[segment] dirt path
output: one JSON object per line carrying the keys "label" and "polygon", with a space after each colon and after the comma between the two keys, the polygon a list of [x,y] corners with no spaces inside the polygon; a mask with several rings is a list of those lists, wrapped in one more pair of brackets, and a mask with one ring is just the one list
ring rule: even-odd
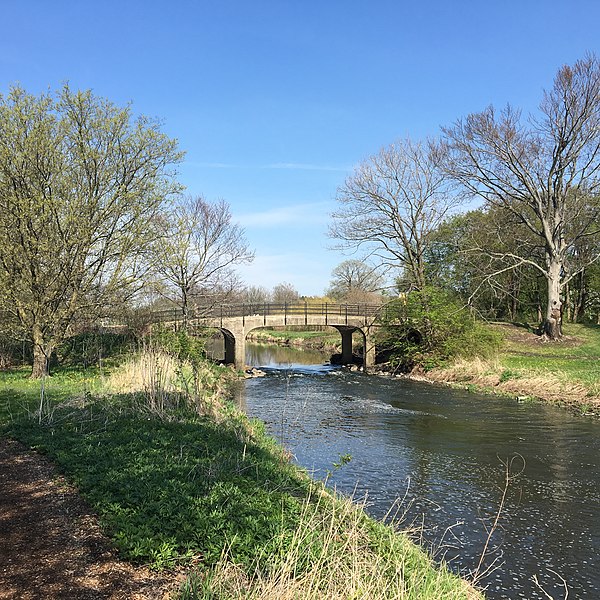
{"label": "dirt path", "polygon": [[161,600],[168,598],[179,583],[173,575],[157,575],[143,568],[134,568],[128,563],[118,560],[100,530],[95,517],[72,488],[67,485],[48,461],[14,441],[0,439],[0,600],[64,599]]}

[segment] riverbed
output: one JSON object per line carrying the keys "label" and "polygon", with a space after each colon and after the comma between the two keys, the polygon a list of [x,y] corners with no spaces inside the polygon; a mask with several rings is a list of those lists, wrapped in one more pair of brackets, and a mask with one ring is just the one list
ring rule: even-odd
{"label": "riverbed", "polygon": [[[556,600],[564,597],[563,578],[568,584],[569,599],[600,599],[600,422],[550,406],[503,399],[423,383],[361,374],[324,364],[326,357],[320,353],[248,344],[247,363],[267,371],[266,377],[246,381],[238,400],[248,414],[266,421],[269,431],[290,450],[297,462],[341,492],[365,501],[368,512],[376,517],[402,519],[403,527],[413,528],[421,544],[464,576],[475,571],[483,552],[484,556],[479,572],[488,598],[548,599],[532,577]],[[486,541],[505,494],[498,524],[484,553]],[[510,466],[508,487],[505,479]]]}

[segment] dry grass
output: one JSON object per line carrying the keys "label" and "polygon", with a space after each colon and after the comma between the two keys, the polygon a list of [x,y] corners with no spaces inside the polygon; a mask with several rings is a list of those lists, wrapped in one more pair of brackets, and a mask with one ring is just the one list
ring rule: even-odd
{"label": "dry grass", "polygon": [[176,382],[178,366],[178,361],[165,352],[158,350],[147,350],[142,353],[136,355],[122,365],[111,374],[108,381],[108,389],[114,393],[139,393],[158,387],[167,391],[176,391],[177,387]]}
{"label": "dry grass", "polygon": [[258,600],[345,600],[369,598],[403,600],[473,600],[482,598],[481,594],[468,583],[451,574],[443,567],[434,566],[430,558],[404,535],[396,532],[393,528],[367,521],[361,506],[348,499],[339,499],[333,502],[329,499],[324,507],[318,500],[317,507],[309,500],[305,503],[300,524],[289,540],[283,537],[279,541],[280,551],[269,558],[270,568],[267,573],[259,568],[250,576],[243,570],[229,561],[225,555],[209,574],[190,579],[184,588],[182,600],[233,599]]}
{"label": "dry grass", "polygon": [[207,364],[195,364],[177,359],[160,349],[147,349],[126,362],[111,374],[106,384],[109,392],[115,394],[134,394],[143,404],[145,409],[154,414],[165,417],[175,408],[191,408],[199,414],[216,414],[227,391],[227,372]]}
{"label": "dry grass", "polygon": [[476,358],[469,360],[459,360],[449,366],[428,372],[427,376],[431,381],[472,385],[485,389],[491,389],[495,392],[506,395],[522,397],[529,397],[572,406],[580,405],[584,402],[591,408],[600,410],[600,396],[590,393],[590,389],[581,383],[572,380],[559,372],[549,371],[532,371],[516,369],[509,370],[504,367],[499,360],[487,361]]}

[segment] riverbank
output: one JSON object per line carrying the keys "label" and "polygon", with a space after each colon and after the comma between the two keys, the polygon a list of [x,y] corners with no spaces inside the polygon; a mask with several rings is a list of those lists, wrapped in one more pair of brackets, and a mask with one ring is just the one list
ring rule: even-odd
{"label": "riverbank", "polygon": [[[156,354],[107,372],[95,369],[65,370],[42,382],[30,380],[24,370],[0,373],[0,419],[2,436],[14,438],[51,460],[81,495],[122,560],[167,575],[176,583],[185,571],[186,580],[174,596],[184,599],[217,598],[348,598],[353,597],[433,599],[481,598],[469,584],[434,564],[427,555],[394,528],[369,519],[360,507],[335,496],[291,463],[285,451],[263,431],[261,423],[250,421],[223,400],[230,370],[178,364],[166,355]],[[56,577],[67,578],[87,567],[81,565],[61,571],[61,546],[57,543],[52,550]],[[101,595],[101,579],[86,582],[86,597],[124,598],[117,592]],[[8,557],[34,573],[39,566],[25,553]],[[15,497],[8,511],[19,511],[22,498]],[[34,452],[29,460],[44,461]],[[7,460],[8,469],[20,461]],[[28,535],[38,537],[39,526]],[[33,592],[43,596],[44,587]],[[26,590],[17,590],[16,598]]]}
{"label": "riverbank", "polygon": [[[397,376],[425,382],[449,385],[486,393],[516,398],[522,402],[540,401],[558,405],[578,414],[600,417],[600,325],[566,324],[564,338],[557,342],[544,342],[534,331],[534,326],[503,323],[489,326],[502,335],[502,344],[497,356],[492,359],[471,358],[453,360],[446,365],[425,371],[418,367],[411,373]],[[331,335],[327,332],[307,332],[304,336],[301,332],[268,330],[253,332],[255,341],[303,348],[310,347],[334,352],[340,350],[335,348],[335,332]],[[390,375],[394,373],[386,364],[376,366],[376,372]]]}
{"label": "riverbank", "polygon": [[539,401],[558,405],[579,414],[600,417],[600,326],[569,324],[565,326],[565,338],[558,342],[543,342],[530,327],[507,324],[491,325],[503,335],[503,343],[498,356],[491,360],[483,360],[477,357],[456,360],[449,364],[426,372],[417,370],[408,376],[415,379],[448,384],[478,391],[517,398],[520,402]]}

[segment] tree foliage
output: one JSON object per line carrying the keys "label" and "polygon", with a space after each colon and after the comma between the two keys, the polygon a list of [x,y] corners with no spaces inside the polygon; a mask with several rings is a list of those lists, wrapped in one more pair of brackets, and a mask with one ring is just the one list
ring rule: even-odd
{"label": "tree foliage", "polygon": [[436,366],[453,357],[462,356],[486,356],[495,351],[499,344],[499,337],[488,329],[479,324],[467,308],[449,292],[428,286],[422,290],[410,292],[387,304],[382,319],[384,326],[384,345],[392,349],[394,355],[392,362],[403,370],[410,370],[416,366],[427,368]]}
{"label": "tree foliage", "polygon": [[34,349],[34,376],[45,373],[50,354],[71,329],[76,318],[105,314],[111,307],[131,296],[138,286],[140,271],[145,263],[143,254],[151,240],[153,229],[150,224],[166,200],[178,187],[173,178],[172,166],[183,158],[175,142],[162,133],[158,122],[144,117],[133,120],[130,107],[121,108],[87,91],[73,91],[66,85],[59,93],[34,97],[17,86],[0,99],[0,286],[2,307],[25,329]]}

